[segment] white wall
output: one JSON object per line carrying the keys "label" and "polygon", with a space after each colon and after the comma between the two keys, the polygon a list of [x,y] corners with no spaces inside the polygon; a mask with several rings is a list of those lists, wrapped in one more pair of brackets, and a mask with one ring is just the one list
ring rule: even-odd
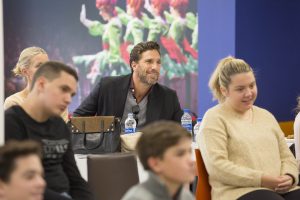
{"label": "white wall", "polygon": [[1,146],[4,142],[4,119],[3,108],[4,90],[4,52],[3,33],[3,1],[0,1],[0,102],[2,106],[0,106],[0,144]]}

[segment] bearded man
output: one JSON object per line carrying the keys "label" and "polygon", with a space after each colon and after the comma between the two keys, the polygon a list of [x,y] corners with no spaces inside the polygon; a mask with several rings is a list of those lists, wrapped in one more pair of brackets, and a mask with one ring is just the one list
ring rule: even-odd
{"label": "bearded man", "polygon": [[122,131],[124,131],[124,123],[127,117],[128,113],[132,113],[137,122],[137,130],[151,122],[164,119],[165,120],[171,120],[179,122],[183,113],[179,103],[177,95],[175,91],[158,83],[161,65],[161,60],[160,47],[158,43],[151,41],[146,42],[142,42],[135,45],[130,54],[130,65],[132,73],[124,76],[106,77],[102,78],[92,91],[74,112],[74,116],[93,116],[97,115],[106,116],[115,116],[121,118]]}

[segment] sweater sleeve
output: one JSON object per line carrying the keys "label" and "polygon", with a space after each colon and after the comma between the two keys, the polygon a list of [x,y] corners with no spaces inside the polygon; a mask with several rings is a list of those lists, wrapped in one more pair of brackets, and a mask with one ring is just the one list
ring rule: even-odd
{"label": "sweater sleeve", "polygon": [[205,165],[211,180],[212,179],[218,181],[224,184],[235,186],[244,187],[259,187],[261,184],[261,179],[263,172],[252,169],[244,166],[240,166],[236,164],[229,160],[228,152],[227,147],[229,137],[226,128],[224,121],[220,117],[216,117],[216,113],[206,113],[203,119],[201,132],[197,138],[197,142],[200,148]]}
{"label": "sweater sleeve", "polygon": [[74,154],[72,150],[70,143],[68,149],[64,156],[63,161],[63,168],[68,177],[70,185],[70,194],[74,200],[82,200],[82,199],[86,200],[90,200],[94,199],[94,198],[89,188],[87,183],[81,176],[75,161]]}

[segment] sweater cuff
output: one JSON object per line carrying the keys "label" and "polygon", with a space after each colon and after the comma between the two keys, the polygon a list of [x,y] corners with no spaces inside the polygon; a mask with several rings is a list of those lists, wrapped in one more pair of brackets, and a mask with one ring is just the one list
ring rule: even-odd
{"label": "sweater cuff", "polygon": [[284,175],[287,175],[291,177],[292,179],[292,185],[294,185],[295,181],[295,177],[291,174],[287,173]]}
{"label": "sweater cuff", "polygon": [[257,174],[256,182],[255,185],[252,186],[256,187],[261,187],[262,180],[263,172],[261,172]]}

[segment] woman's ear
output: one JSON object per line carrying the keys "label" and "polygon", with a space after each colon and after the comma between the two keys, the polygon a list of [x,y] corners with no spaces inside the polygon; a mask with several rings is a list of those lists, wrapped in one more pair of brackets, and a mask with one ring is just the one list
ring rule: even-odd
{"label": "woman's ear", "polygon": [[22,75],[25,77],[29,76],[28,75],[28,68],[27,67],[23,67],[21,70]]}
{"label": "woman's ear", "polygon": [[223,96],[226,97],[228,96],[228,92],[227,88],[226,88],[222,86],[220,86],[220,90]]}

